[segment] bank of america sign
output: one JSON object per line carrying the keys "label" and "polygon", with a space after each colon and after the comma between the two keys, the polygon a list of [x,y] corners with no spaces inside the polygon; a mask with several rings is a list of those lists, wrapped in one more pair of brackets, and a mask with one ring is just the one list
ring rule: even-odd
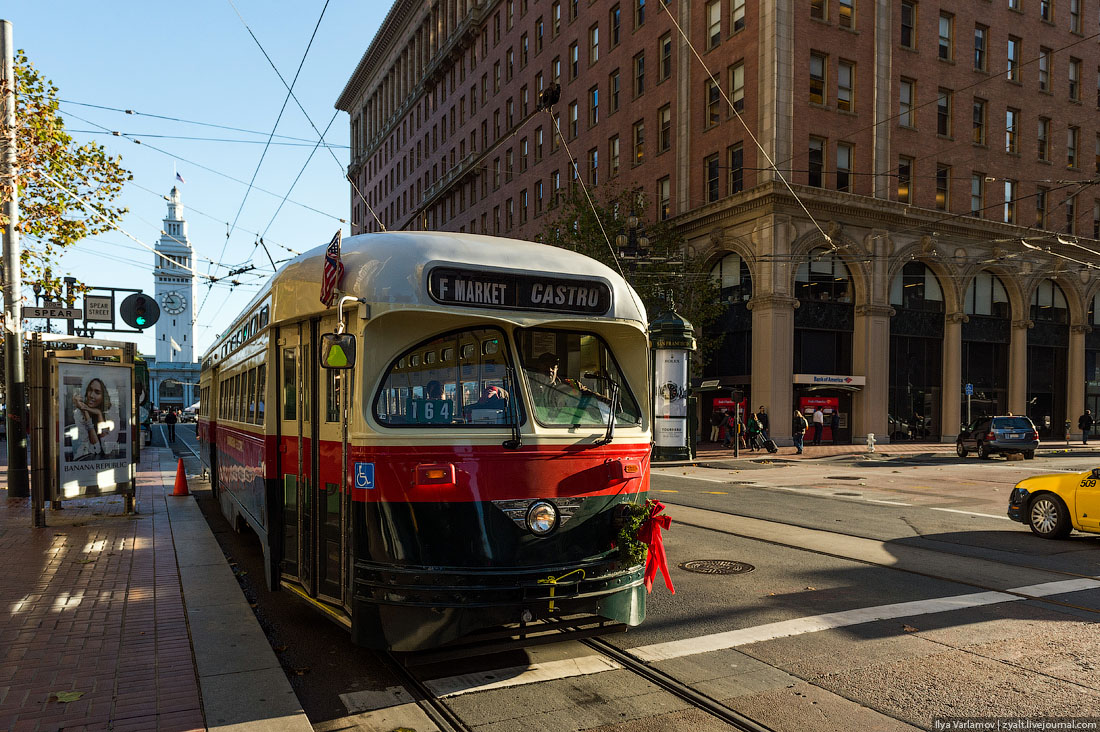
{"label": "bank of america sign", "polygon": [[853,386],[862,386],[866,385],[866,376],[842,375],[800,374],[795,374],[793,378],[793,383],[800,384],[834,385]]}

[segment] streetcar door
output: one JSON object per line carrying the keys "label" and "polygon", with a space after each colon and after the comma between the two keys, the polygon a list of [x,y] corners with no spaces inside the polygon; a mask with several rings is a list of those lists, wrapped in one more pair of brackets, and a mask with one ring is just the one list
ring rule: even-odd
{"label": "streetcar door", "polygon": [[311,522],[312,518],[310,485],[311,457],[309,379],[308,369],[309,325],[305,324],[281,328],[278,343],[279,384],[280,472],[282,482],[283,538],[282,545],[282,571],[287,576],[298,580],[304,588],[312,594]]}
{"label": "streetcar door", "polygon": [[321,367],[321,334],[334,332],[337,324],[336,317],[328,316],[318,322],[312,339],[317,346],[309,367],[317,384],[315,404],[317,447],[315,454],[317,469],[315,498],[316,522],[315,546],[317,589],[318,597],[335,605],[349,606],[346,590],[350,532],[350,494],[348,490],[347,462],[348,412],[352,371]]}

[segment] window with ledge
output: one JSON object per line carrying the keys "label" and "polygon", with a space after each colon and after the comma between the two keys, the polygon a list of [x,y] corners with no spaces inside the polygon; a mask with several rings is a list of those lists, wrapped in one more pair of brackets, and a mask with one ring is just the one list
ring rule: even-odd
{"label": "window with ledge", "polygon": [[662,152],[670,150],[671,146],[671,110],[670,105],[665,105],[658,110],[658,151]]}
{"label": "window with ledge", "polygon": [[1074,33],[1081,33],[1081,0],[1069,0],[1070,31]]}
{"label": "window with ledge", "polygon": [[590,128],[595,126],[599,121],[599,92],[598,87],[592,87],[589,91],[589,110],[588,123]]}
{"label": "window with ledge", "polygon": [[646,17],[646,0],[635,0],[634,15],[634,28],[637,29],[644,25]]}
{"label": "window with ledge", "polygon": [[853,145],[846,143],[838,143],[836,157],[836,190],[848,193],[851,189],[851,184],[853,160]]}
{"label": "window with ledge", "polygon": [[1018,38],[1009,36],[1007,46],[1007,55],[1006,78],[1010,81],[1019,81],[1020,75],[1020,63],[1021,47],[1022,41]]}
{"label": "window with ledge", "polygon": [[915,3],[908,0],[904,0],[901,4],[900,21],[900,43],[902,47],[915,50],[917,38],[916,27],[917,11]]}
{"label": "window with ledge", "polygon": [[949,166],[942,164],[937,164],[936,173],[936,209],[945,211],[949,209],[950,170]]}
{"label": "window with ledge", "polygon": [[972,116],[973,120],[972,133],[972,143],[980,145],[986,145],[986,108],[987,104],[985,100],[975,98],[973,102]]}
{"label": "window with ledge", "polygon": [[706,201],[709,203],[716,202],[719,198],[719,187],[720,177],[719,158],[718,154],[714,154],[704,159],[704,166]]}
{"label": "window with ledge", "polygon": [[642,95],[645,90],[645,57],[643,51],[636,55],[633,60],[634,78],[634,87],[633,91],[635,97]]}
{"label": "window with ledge", "polygon": [[938,57],[942,60],[949,61],[953,60],[953,25],[954,17],[949,14],[940,12],[938,27],[939,29],[938,52]]}
{"label": "window with ledge", "polygon": [[573,139],[577,137],[578,133],[578,103],[575,101],[569,103],[568,110],[568,133],[569,139]]}
{"label": "window with ledge", "polygon": [[950,137],[952,129],[952,91],[940,88],[938,95],[937,104],[937,134],[946,137]]}
{"label": "window with ledge", "polygon": [[598,170],[598,148],[593,148],[588,151],[588,168],[589,174],[588,181],[589,185],[594,186],[598,185],[599,181]]}
{"label": "window with ledge", "polygon": [[902,126],[912,128],[914,127],[914,110],[915,90],[916,82],[908,79],[903,78],[900,82],[899,87],[899,102],[898,123]]}
{"label": "window with ledge", "polygon": [[838,0],[839,16],[838,23],[841,28],[855,28],[855,4],[856,0]]}
{"label": "window with ledge", "polygon": [[708,78],[705,82],[705,91],[704,100],[706,105],[704,118],[705,122],[705,127],[709,128],[718,124],[720,120],[720,95],[718,83],[713,79]]}
{"label": "window with ledge", "polygon": [[1051,53],[1051,49],[1040,47],[1037,63],[1038,69],[1038,78],[1039,90],[1045,92],[1050,92],[1050,75]]}
{"label": "window with ledge", "polygon": [[739,113],[744,112],[744,95],[745,91],[744,82],[744,65],[742,61],[729,67],[728,72],[729,88],[730,86],[729,95],[733,108]]}
{"label": "window with ledge", "polygon": [[1048,211],[1048,189],[1039,185],[1035,194],[1036,210],[1036,216],[1035,227],[1042,229],[1046,229],[1047,225]]}
{"label": "window with ledge", "polygon": [[589,65],[595,64],[599,59],[599,29],[598,25],[594,25],[589,30],[589,57],[588,61]]}
{"label": "window with ledge", "polygon": [[1074,101],[1080,101],[1080,95],[1081,61],[1071,57],[1068,68],[1069,98]]}
{"label": "window with ledge", "polygon": [[618,135],[613,135],[608,142],[608,159],[609,177],[613,177],[618,174],[620,166],[620,139]]}
{"label": "window with ledge", "polygon": [[827,0],[810,0],[810,17],[819,20],[827,20]]}
{"label": "window with ledge", "polygon": [[1008,179],[1004,180],[1004,200],[1003,219],[1004,223],[1012,224],[1016,222],[1016,213],[1017,181]]}
{"label": "window with ledge", "polygon": [[640,165],[644,160],[644,147],[645,139],[644,120],[639,120],[633,124],[632,130],[633,148],[633,159],[634,165]]}
{"label": "window with ledge", "polygon": [[613,113],[619,110],[620,88],[620,74],[618,68],[609,74],[609,111]]}
{"label": "window with ledge", "polygon": [[826,139],[818,137],[810,137],[808,148],[808,172],[807,185],[820,188],[824,186],[825,153],[826,147]]}
{"label": "window with ledge", "polygon": [[838,110],[845,111],[854,111],[855,68],[855,63],[842,60],[838,64],[838,85],[836,106]]}
{"label": "window with ledge", "polygon": [[986,58],[988,29],[982,25],[976,25],[974,32],[974,70],[985,71],[987,66],[987,56]]}
{"label": "window with ledge", "polygon": [[658,213],[659,219],[663,221],[670,218],[670,208],[671,204],[670,193],[670,178],[667,176],[657,180],[657,193]]}
{"label": "window with ledge", "polygon": [[671,34],[665,34],[658,40],[659,56],[659,60],[658,75],[659,81],[664,81],[671,77],[672,67],[672,45]]}
{"label": "window with ledge", "polygon": [[1038,119],[1037,134],[1037,147],[1038,159],[1042,161],[1049,161],[1050,145],[1050,119],[1041,117]]}
{"label": "window with ledge", "polygon": [[1005,148],[1006,152],[1014,154],[1018,153],[1018,136],[1019,110],[1011,108],[1006,108],[1005,130]]}
{"label": "window with ledge", "polygon": [[719,45],[721,41],[721,18],[722,4],[721,0],[711,0],[706,4],[707,32],[706,46],[707,50],[713,49]]}
{"label": "window with ledge", "polygon": [[976,217],[981,217],[984,210],[984,197],[985,191],[984,178],[984,174],[976,172],[972,174],[971,183],[971,198],[970,215]]}
{"label": "window with ledge", "polygon": [[1039,0],[1039,13],[1042,20],[1049,22],[1053,22],[1053,13],[1052,0]]}
{"label": "window with ledge", "polygon": [[731,0],[731,34],[737,33],[745,28],[745,0]]}
{"label": "window with ledge", "polygon": [[609,12],[610,38],[610,49],[619,45],[621,38],[621,6],[615,5]]}
{"label": "window with ledge", "polygon": [[570,44],[568,51],[569,55],[569,79],[573,80],[577,78],[579,74],[579,50],[577,42],[574,42]]}
{"label": "window with ledge", "polygon": [[1075,221],[1076,217],[1076,197],[1073,195],[1068,195],[1065,200],[1066,222],[1065,232],[1071,234],[1076,234],[1076,225]]}
{"label": "window with ledge", "polygon": [[743,155],[743,143],[737,143],[727,148],[727,191],[729,195],[741,192],[744,186]]}
{"label": "window with ledge", "polygon": [[816,52],[811,52],[810,56],[809,75],[810,79],[809,99],[810,103],[821,105],[825,105],[825,94],[826,74],[827,56]]}
{"label": "window with ledge", "polygon": [[911,204],[913,200],[912,182],[914,159],[907,156],[899,156],[897,172],[897,199],[899,203]]}
{"label": "window with ledge", "polygon": [[1066,164],[1067,168],[1077,168],[1079,162],[1078,158],[1079,128],[1071,126],[1067,128],[1066,155],[1067,153]]}

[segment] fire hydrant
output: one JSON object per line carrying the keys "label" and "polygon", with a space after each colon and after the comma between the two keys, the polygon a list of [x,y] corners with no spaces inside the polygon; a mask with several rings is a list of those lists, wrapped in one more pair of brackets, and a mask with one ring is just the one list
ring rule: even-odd
{"label": "fire hydrant", "polygon": [[867,447],[867,451],[872,453],[875,452],[875,437],[874,433],[868,433],[866,440]]}

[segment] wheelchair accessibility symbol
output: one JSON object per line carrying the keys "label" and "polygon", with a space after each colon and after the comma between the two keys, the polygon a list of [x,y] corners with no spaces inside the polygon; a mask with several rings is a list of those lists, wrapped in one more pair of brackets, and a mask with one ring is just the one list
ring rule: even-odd
{"label": "wheelchair accessibility symbol", "polygon": [[374,489],[375,485],[374,467],[374,463],[362,463],[356,462],[354,466],[355,487],[361,489]]}

